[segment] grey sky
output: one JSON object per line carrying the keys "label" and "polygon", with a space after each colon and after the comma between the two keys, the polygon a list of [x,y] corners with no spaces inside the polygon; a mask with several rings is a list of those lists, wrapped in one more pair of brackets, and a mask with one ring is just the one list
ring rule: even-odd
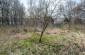
{"label": "grey sky", "polygon": [[21,4],[22,2],[27,9],[28,5],[27,7],[28,0],[20,0]]}
{"label": "grey sky", "polygon": [[[28,7],[28,5],[27,4],[29,0],[20,0],[21,4],[22,2],[27,9]],[[80,2],[80,0],[75,0],[75,1]],[[74,0],[73,0],[73,1],[74,1]]]}

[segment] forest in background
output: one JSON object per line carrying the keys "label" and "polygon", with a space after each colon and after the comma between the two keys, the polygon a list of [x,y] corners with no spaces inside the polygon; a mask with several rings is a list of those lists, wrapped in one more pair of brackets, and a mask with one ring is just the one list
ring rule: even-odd
{"label": "forest in background", "polygon": [[80,0],[79,2],[75,0],[76,1],[72,0],[28,0],[28,9],[25,7],[23,3],[22,4],[20,0],[0,0],[0,55],[85,55],[85,23],[85,0]]}

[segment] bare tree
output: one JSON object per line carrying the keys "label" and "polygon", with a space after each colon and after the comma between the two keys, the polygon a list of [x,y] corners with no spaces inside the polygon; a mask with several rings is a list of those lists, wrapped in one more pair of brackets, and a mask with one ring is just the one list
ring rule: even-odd
{"label": "bare tree", "polygon": [[[57,7],[57,6],[60,3],[61,0],[60,1],[54,0],[53,2],[52,0],[39,0],[40,1],[36,0],[36,2],[32,2],[35,1],[35,0],[30,0],[30,9],[27,9],[31,11],[29,13],[30,13],[30,19],[33,19],[34,21],[33,21],[34,25],[33,26],[35,26],[35,30],[36,30],[37,24],[38,26],[42,27],[42,31],[41,31],[40,39],[39,39],[39,42],[43,41],[41,39],[42,39],[42,37],[46,29],[48,27],[49,23],[53,23],[55,21],[53,20],[52,16]],[[31,10],[30,9],[31,9]]]}
{"label": "bare tree", "polygon": [[4,1],[6,0],[0,0],[0,10],[1,22],[2,25],[7,24],[9,24],[9,15],[8,17],[9,13],[9,5],[8,0]]}
{"label": "bare tree", "polygon": [[59,7],[59,8],[61,15],[62,16],[66,19],[64,21],[68,23],[69,23],[69,29],[70,27],[75,14],[75,13],[74,9],[73,11],[74,7],[76,7],[76,2],[71,0],[66,1],[66,4],[63,5],[62,3]]}
{"label": "bare tree", "polygon": [[12,24],[16,25],[22,25],[23,24],[23,20],[25,13],[23,4],[19,3],[21,2],[17,0],[11,0],[10,13],[11,18],[10,16],[11,24],[14,25]]}
{"label": "bare tree", "polygon": [[[50,23],[54,23],[54,21],[52,17],[52,16],[55,12],[58,5],[61,1],[61,0],[56,2],[56,0],[52,2],[55,2],[52,4],[51,5],[51,1],[44,1],[45,6],[44,4],[45,8],[44,7],[45,12],[44,15],[43,19],[44,17],[43,27],[40,37],[39,42],[42,42],[42,37],[45,31],[49,24]],[[53,8],[50,6],[53,5]],[[51,8],[53,9],[48,9]]]}

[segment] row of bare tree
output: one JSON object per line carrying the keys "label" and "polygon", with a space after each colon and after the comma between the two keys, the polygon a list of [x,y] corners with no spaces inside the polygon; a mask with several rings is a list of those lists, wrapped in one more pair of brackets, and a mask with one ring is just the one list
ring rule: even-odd
{"label": "row of bare tree", "polygon": [[49,23],[47,22],[52,23],[54,22],[53,17],[58,18],[62,18],[62,17],[66,19],[63,21],[69,22],[69,24],[74,23],[82,23],[84,21],[85,15],[84,16],[85,12],[85,0],[81,0],[81,2],[77,3],[76,1],[70,0],[58,0],[60,1],[56,0],[28,0],[29,4],[28,2],[28,15],[27,13],[28,17],[27,16],[28,20],[28,22],[26,19],[22,19],[25,17],[25,6],[24,8],[23,4],[21,4],[19,0],[0,0],[0,24],[5,25],[3,24],[12,25],[16,25],[23,24],[24,21],[26,25],[27,23],[32,26],[39,27],[37,26],[41,26],[45,23]]}
{"label": "row of bare tree", "polygon": [[24,14],[25,16],[24,8],[23,4],[19,3],[21,2],[17,0],[0,0],[0,25],[16,25],[24,23],[23,22]]}
{"label": "row of bare tree", "polygon": [[85,21],[85,0],[80,0],[82,1],[78,2],[71,0],[28,0],[30,1],[29,6],[29,10],[28,8],[29,12],[30,16],[29,14],[30,19],[28,20],[33,20],[33,22],[31,21],[32,22],[32,26],[34,26],[36,30],[36,26],[37,27],[40,25],[42,28],[42,30],[39,42],[41,42],[41,41],[43,34],[45,31],[48,25],[54,23],[55,20],[52,18],[64,18],[65,20],[64,21],[69,24],[69,28],[71,25],[72,24],[81,24],[85,22],[84,19]]}
{"label": "row of bare tree", "polygon": [[[53,18],[59,18],[57,19],[62,18],[66,19],[64,21],[68,23],[69,23],[69,27],[71,23],[72,24],[81,24],[85,23],[85,0],[80,0],[80,2],[78,2],[71,0],[58,0],[60,1],[56,0],[29,0],[30,2],[28,5],[28,13],[30,14],[29,17],[30,19],[28,20],[32,20],[28,22],[33,26],[35,26],[39,25],[37,26],[41,25],[42,26],[41,24],[45,23],[46,20],[50,21],[48,22],[50,23],[54,22],[56,20],[53,21]],[[51,17],[49,18],[44,18],[46,17]]]}
{"label": "row of bare tree", "polygon": [[58,9],[59,9],[60,12],[58,13],[64,17],[66,22],[69,22],[69,24],[73,23],[77,24],[81,24],[85,22],[84,19],[85,21],[85,0],[80,0],[80,2],[79,3],[75,2],[77,1],[67,0],[65,4],[60,4]]}

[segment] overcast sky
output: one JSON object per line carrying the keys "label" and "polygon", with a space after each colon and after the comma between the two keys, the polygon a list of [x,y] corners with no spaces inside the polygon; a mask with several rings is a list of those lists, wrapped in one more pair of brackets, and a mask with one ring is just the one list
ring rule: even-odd
{"label": "overcast sky", "polygon": [[27,6],[28,0],[20,0],[21,4],[22,2],[27,9]]}
{"label": "overcast sky", "polygon": [[[21,4],[22,2],[27,9],[28,5],[27,7],[28,0],[20,0]],[[81,0],[75,0],[75,1],[79,2]],[[74,1],[74,0],[73,0],[73,1]]]}

